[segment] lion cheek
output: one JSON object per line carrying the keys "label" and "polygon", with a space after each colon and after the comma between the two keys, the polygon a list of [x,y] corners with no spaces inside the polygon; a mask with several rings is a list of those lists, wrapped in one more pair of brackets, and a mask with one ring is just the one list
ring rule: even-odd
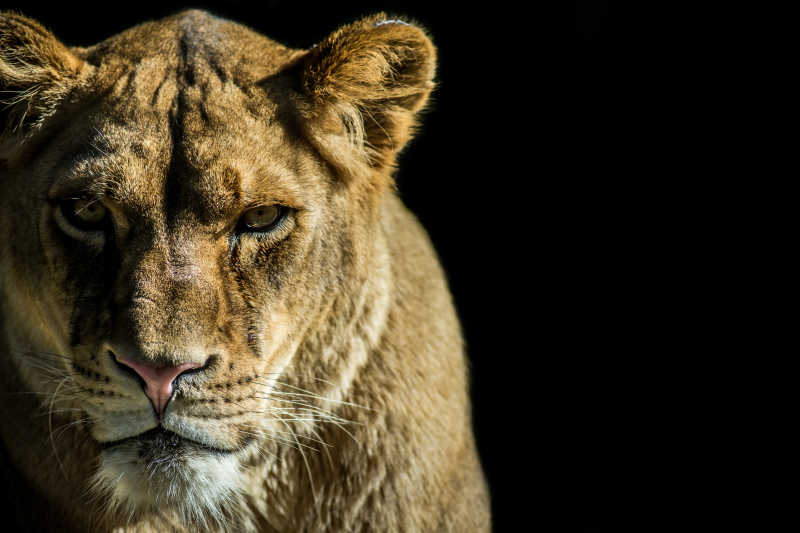
{"label": "lion cheek", "polygon": [[300,342],[303,325],[294,323],[291,316],[282,305],[275,305],[259,322],[264,325],[254,334],[253,344],[265,362],[262,373],[263,377],[262,384],[271,386],[273,377],[279,375],[290,361]]}

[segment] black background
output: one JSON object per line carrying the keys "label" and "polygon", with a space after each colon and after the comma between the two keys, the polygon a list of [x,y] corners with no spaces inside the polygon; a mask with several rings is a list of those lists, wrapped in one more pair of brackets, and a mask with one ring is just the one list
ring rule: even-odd
{"label": "black background", "polygon": [[[583,257],[561,241],[582,235],[575,247],[591,248],[596,240],[574,228],[591,218],[582,208],[591,204],[581,173],[589,166],[572,162],[598,157],[607,85],[607,1],[577,1],[574,11],[530,14],[503,3],[453,9],[434,2],[329,2],[314,4],[298,1],[268,0],[260,2],[160,2],[144,1],[107,3],[100,9],[90,9],[87,4],[28,2],[4,6],[39,20],[67,45],[89,46],[144,20],[162,17],[188,7],[198,7],[242,23],[291,47],[307,48],[344,23],[379,10],[411,17],[429,30],[439,50],[438,86],[419,133],[402,155],[396,177],[402,199],[428,229],[446,271],[463,325],[471,365],[474,422],[480,454],[491,488],[495,531],[522,531],[527,524],[549,524],[543,531],[599,524],[607,514],[607,472],[602,468],[605,428],[599,408],[577,409],[576,405],[604,404],[580,353],[591,343],[573,338],[580,335],[580,314],[569,311],[570,305],[580,306],[582,295],[565,283],[576,271],[570,259]],[[574,361],[576,379],[564,378]],[[575,329],[564,324],[564,320],[578,320]],[[569,202],[574,186],[577,208]]]}

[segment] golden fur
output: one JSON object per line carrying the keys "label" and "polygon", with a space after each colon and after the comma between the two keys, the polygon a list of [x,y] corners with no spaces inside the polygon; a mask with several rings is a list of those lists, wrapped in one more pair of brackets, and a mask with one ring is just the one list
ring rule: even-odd
{"label": "golden fur", "polygon": [[[20,528],[86,531],[488,531],[490,524],[487,493],[472,434],[462,338],[444,277],[423,229],[394,193],[391,176],[397,154],[414,132],[415,118],[434,86],[435,48],[423,29],[379,14],[344,27],[307,51],[289,49],[234,23],[189,10],[163,20],[141,24],[90,48],[67,48],[36,22],[14,13],[0,13],[0,243],[0,337],[2,389],[0,481],[14,485],[12,504]],[[182,375],[160,422],[137,380],[113,359],[121,354],[152,365],[203,364],[203,369]],[[241,216],[255,206],[281,205],[286,217],[268,231],[241,230]],[[105,226],[82,228],[68,211],[76,198],[103,207]]]}

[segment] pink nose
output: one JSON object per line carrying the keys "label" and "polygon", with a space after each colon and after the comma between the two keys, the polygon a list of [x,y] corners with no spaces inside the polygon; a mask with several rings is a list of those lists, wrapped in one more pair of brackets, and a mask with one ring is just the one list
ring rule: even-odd
{"label": "pink nose", "polygon": [[174,366],[163,366],[159,367],[145,363],[129,360],[119,357],[118,362],[131,368],[145,381],[145,393],[150,400],[160,420],[173,391],[173,381],[182,373],[192,369],[202,367],[200,363],[189,362]]}

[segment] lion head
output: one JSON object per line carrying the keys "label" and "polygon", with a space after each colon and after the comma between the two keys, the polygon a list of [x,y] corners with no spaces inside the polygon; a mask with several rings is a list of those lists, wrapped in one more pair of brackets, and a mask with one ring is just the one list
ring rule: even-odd
{"label": "lion head", "polygon": [[[327,416],[335,424],[330,402],[343,401],[358,366],[386,327],[391,271],[381,213],[392,187],[391,173],[397,154],[412,134],[415,117],[433,87],[435,49],[426,34],[416,26],[378,14],[343,27],[309,50],[289,49],[242,26],[198,11],[190,11],[156,22],[142,24],[89,48],[68,48],[37,23],[15,13],[0,13],[0,87],[5,105],[0,113],[0,278],[3,358],[8,386],[38,394],[46,416],[35,418],[32,425],[48,425],[48,440],[29,444],[91,487],[99,500],[130,514],[165,506],[194,521],[217,518],[248,482],[247,465],[282,442],[289,442]],[[53,437],[53,428],[74,433],[82,451]],[[8,442],[21,425],[7,420],[3,430]],[[45,493],[56,494],[58,487],[42,487]]]}

